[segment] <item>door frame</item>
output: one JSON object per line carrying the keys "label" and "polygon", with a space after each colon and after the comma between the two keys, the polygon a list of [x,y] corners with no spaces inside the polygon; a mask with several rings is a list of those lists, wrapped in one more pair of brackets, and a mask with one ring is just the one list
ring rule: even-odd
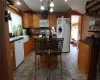
{"label": "door frame", "polygon": [[[80,16],[80,20],[79,25],[80,26],[79,29],[79,40],[81,40],[82,34],[82,14],[71,14],[70,19],[72,15],[73,16]],[[72,27],[71,25],[71,29],[72,31]],[[78,45],[77,43],[77,47],[78,49]],[[71,22],[71,24],[72,24],[72,23]],[[71,40],[71,37],[70,38]]]}
{"label": "door frame", "polygon": [[4,15],[6,8],[7,10],[7,6],[6,3],[7,5],[7,0],[0,0],[0,80],[13,80],[13,73],[12,68],[11,64],[12,66],[11,61],[10,46],[9,35],[8,22],[5,21],[5,13]]}
{"label": "door frame", "polygon": [[[82,24],[82,16],[80,15],[71,15],[71,20],[72,18],[72,16],[79,16],[80,17],[79,20],[80,18],[78,25],[79,38],[80,39],[81,38],[81,34]],[[71,31],[72,29],[72,22],[71,24]]]}

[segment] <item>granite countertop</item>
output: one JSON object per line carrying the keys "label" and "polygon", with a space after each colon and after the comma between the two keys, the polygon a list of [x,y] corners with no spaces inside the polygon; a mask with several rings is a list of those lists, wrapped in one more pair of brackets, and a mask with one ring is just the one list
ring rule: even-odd
{"label": "granite countertop", "polygon": [[79,40],[79,41],[89,45],[93,45],[94,44],[90,42],[85,40]]}
{"label": "granite countertop", "polygon": [[19,40],[23,39],[23,37],[12,37],[11,39],[10,37],[10,42],[18,41]]}
{"label": "granite countertop", "polygon": [[100,47],[100,40],[96,39],[86,39],[84,40],[80,40],[80,42],[82,42],[91,46],[96,47]]}

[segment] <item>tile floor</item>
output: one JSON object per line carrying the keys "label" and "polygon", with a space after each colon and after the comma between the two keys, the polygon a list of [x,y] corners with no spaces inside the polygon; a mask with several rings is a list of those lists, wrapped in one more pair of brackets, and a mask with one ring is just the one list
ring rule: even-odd
{"label": "tile floor", "polygon": [[[63,71],[62,75],[63,73],[63,78],[62,80],[86,80],[85,78],[78,69],[77,63],[78,51],[76,47],[73,47],[71,44],[70,48],[71,47],[70,53],[63,53],[62,56],[62,63]],[[34,80],[34,52],[33,50],[30,54],[14,72],[14,80]],[[56,69],[52,70],[50,70],[51,74],[49,75],[51,76],[50,80],[61,80],[60,78],[60,70]],[[46,74],[44,69],[41,69],[38,71],[37,72],[36,80],[47,80],[46,76],[45,76]]]}

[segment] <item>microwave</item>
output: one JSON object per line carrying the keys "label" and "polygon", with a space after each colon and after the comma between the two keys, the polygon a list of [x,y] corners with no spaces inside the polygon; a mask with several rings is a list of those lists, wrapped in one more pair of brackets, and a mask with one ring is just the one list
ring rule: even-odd
{"label": "microwave", "polygon": [[49,20],[43,20],[45,19],[39,21],[39,26],[42,27],[49,27]]}

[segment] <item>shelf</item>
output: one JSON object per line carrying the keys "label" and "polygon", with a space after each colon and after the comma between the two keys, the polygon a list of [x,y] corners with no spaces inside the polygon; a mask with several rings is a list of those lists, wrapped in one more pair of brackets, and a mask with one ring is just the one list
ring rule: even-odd
{"label": "shelf", "polygon": [[93,7],[99,4],[100,2],[100,0],[93,0],[95,1],[91,1],[87,4],[89,5],[86,5],[86,9],[92,8]]}
{"label": "shelf", "polygon": [[97,33],[100,32],[100,31],[88,30],[88,32],[93,32]]}
{"label": "shelf", "polygon": [[91,1],[88,1],[86,4],[86,14],[91,16],[95,16],[96,17],[97,15],[97,18],[99,14],[100,16],[100,0],[95,0]]}

